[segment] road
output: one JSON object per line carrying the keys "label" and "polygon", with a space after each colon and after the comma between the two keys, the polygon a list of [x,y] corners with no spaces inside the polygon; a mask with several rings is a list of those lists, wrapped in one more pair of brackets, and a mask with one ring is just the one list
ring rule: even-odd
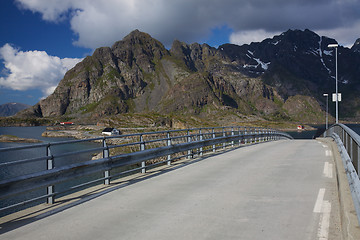
{"label": "road", "polygon": [[116,190],[94,199],[2,234],[0,239],[151,239],[240,239],[253,240],[260,239],[275,240],[340,239],[339,220],[339,208],[335,172],[331,149],[316,140],[286,140],[248,146],[203,159],[167,172]]}

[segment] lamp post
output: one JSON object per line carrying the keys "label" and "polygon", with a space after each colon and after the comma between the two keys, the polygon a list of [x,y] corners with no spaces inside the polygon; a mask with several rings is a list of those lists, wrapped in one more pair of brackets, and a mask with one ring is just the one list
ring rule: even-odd
{"label": "lamp post", "polygon": [[328,94],[326,93],[322,95],[325,97],[326,97],[326,129],[328,129]]}
{"label": "lamp post", "polygon": [[338,44],[330,44],[329,43],[328,48],[335,48],[336,54],[335,52],[336,66],[336,78],[335,76],[336,82],[336,125],[338,122],[338,73],[337,60],[337,56]]}

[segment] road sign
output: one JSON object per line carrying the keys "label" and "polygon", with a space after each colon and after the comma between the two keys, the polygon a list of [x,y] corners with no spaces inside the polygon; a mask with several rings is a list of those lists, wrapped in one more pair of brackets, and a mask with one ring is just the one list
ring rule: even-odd
{"label": "road sign", "polygon": [[[333,93],[332,96],[332,101],[335,102],[336,102],[336,93]],[[341,102],[341,93],[338,93],[338,102]]]}

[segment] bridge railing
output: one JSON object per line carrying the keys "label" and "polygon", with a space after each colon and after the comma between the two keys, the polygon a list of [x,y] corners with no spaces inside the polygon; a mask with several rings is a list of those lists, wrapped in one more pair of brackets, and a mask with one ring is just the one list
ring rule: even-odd
{"label": "bridge railing", "polygon": [[[51,204],[55,202],[55,197],[64,195],[101,183],[110,184],[112,180],[140,171],[144,173],[149,169],[162,164],[170,164],[175,161],[184,158],[191,159],[202,155],[207,152],[215,152],[220,149],[281,139],[291,139],[291,135],[270,129],[247,127],[219,127],[215,128],[198,128],[152,132],[94,138],[81,140],[72,140],[64,142],[47,143],[7,148],[0,148],[0,155],[5,153],[9,156],[19,155],[18,152],[36,148],[41,155],[34,157],[27,157],[0,163],[0,169],[15,168],[23,170],[31,165],[40,165],[47,168],[32,167],[35,171],[0,179],[0,215],[7,212],[11,209],[17,209],[25,205],[37,203],[46,199],[46,202]],[[66,145],[74,145],[86,142],[98,142],[96,146],[86,149],[73,151],[56,153],[54,148]],[[98,152],[98,157],[81,162],[71,161],[81,154],[89,154]],[[64,161],[69,164],[59,164],[60,160]],[[17,200],[12,200],[21,195]]]}
{"label": "bridge railing", "polygon": [[333,137],[331,136],[335,133],[339,137],[350,159],[353,166],[356,171],[357,175],[360,175],[360,149],[359,151],[360,145],[360,136],[350,128],[343,124],[333,124],[329,129],[324,132],[324,136]]}
{"label": "bridge railing", "polygon": [[360,172],[360,136],[350,128],[343,124],[334,124],[328,129],[323,133],[324,137],[332,137],[335,141],[338,147],[348,179],[351,192],[359,223],[360,223],[360,178],[359,180]]}

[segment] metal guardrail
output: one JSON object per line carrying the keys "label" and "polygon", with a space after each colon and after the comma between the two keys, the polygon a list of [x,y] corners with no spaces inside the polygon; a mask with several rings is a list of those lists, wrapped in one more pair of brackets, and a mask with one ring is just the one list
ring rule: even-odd
{"label": "metal guardrail", "polygon": [[[0,154],[6,152],[15,154],[20,150],[37,149],[46,153],[42,156],[0,163],[0,168],[13,167],[21,168],[24,164],[44,162],[47,169],[0,180],[0,200],[11,199],[16,196],[33,192],[42,189],[46,189],[46,194],[38,194],[27,199],[0,207],[0,213],[18,207],[46,199],[47,203],[54,203],[56,196],[82,189],[101,182],[109,185],[111,180],[135,172],[145,173],[147,169],[154,167],[160,164],[171,164],[171,162],[182,158],[194,158],[206,152],[215,152],[219,149],[224,149],[228,147],[237,147],[243,145],[282,139],[293,139],[288,134],[269,129],[246,127],[220,127],[216,128],[200,128],[142,133],[114,136],[41,144],[35,144],[26,146],[6,148],[0,148]],[[52,154],[53,147],[86,142],[99,142],[98,147],[77,151],[56,154]],[[56,159],[64,158],[76,158],[79,154],[101,152],[101,158],[57,167]],[[69,184],[58,188],[64,182]],[[86,179],[80,182],[75,179]]]}
{"label": "metal guardrail", "polygon": [[343,124],[335,124],[328,129],[323,133],[324,137],[332,137],[335,141],[338,147],[343,163],[347,176],[350,188],[355,209],[356,210],[359,223],[360,225],[360,178],[359,180],[360,172],[360,136],[347,126]]}

